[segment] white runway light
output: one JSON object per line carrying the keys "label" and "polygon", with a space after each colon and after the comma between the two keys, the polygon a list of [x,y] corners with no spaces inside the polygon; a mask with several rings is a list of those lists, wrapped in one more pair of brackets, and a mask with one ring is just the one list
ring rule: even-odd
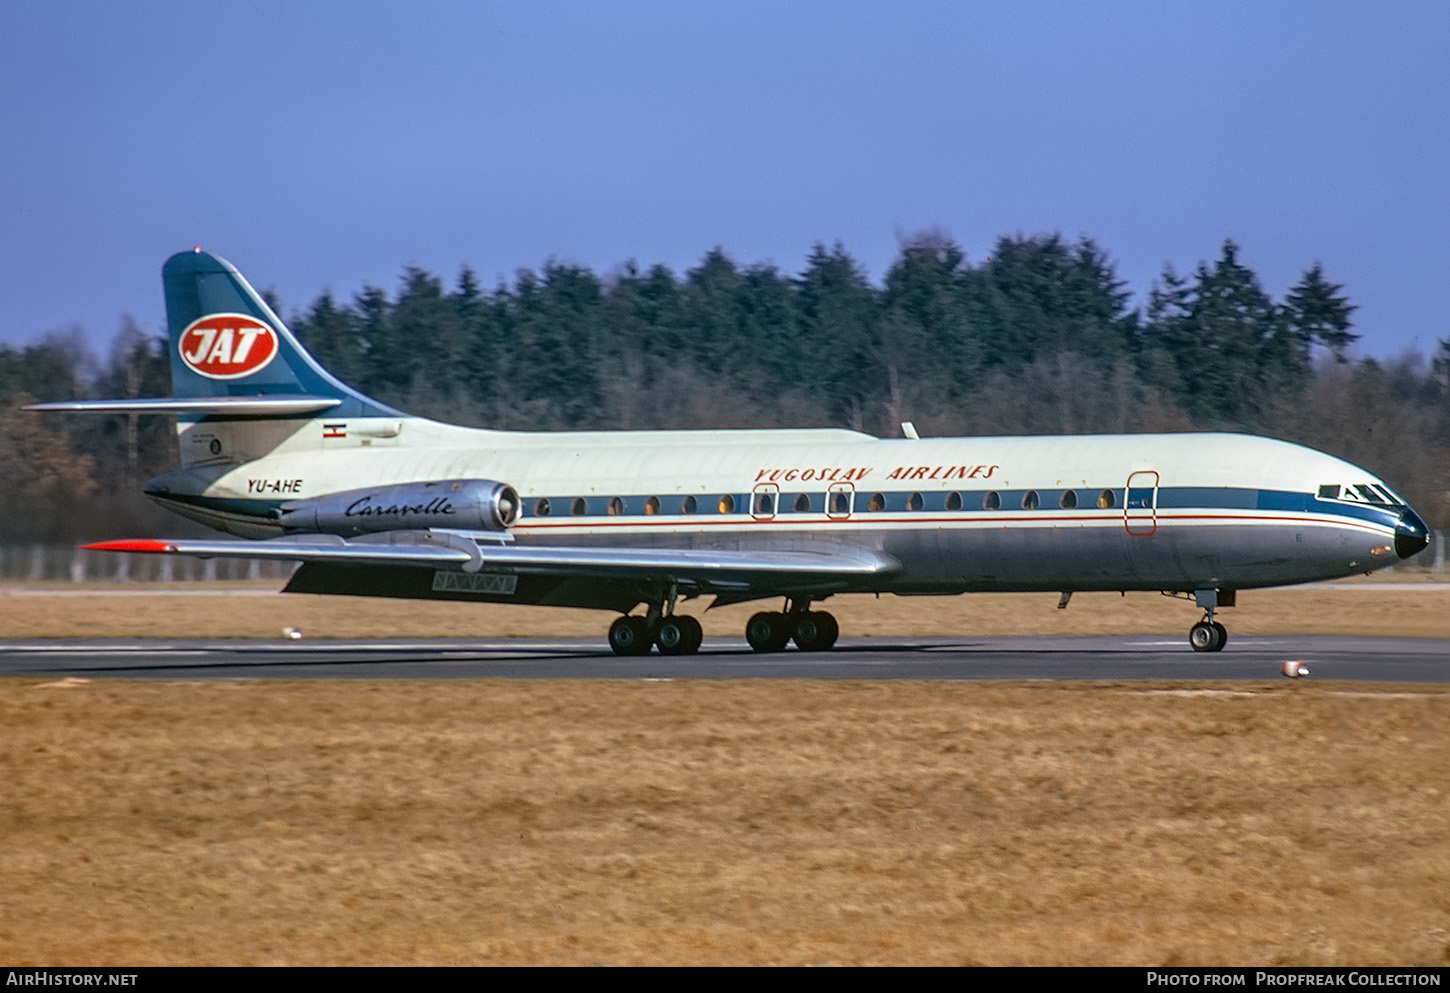
{"label": "white runway light", "polygon": [[293,640],[298,640],[302,638],[302,633],[300,629],[290,626],[284,627],[282,633],[285,638]]}
{"label": "white runway light", "polygon": [[1282,663],[1281,670],[1284,677],[1293,678],[1305,677],[1309,675],[1309,670],[1307,665],[1301,661],[1291,660]]}

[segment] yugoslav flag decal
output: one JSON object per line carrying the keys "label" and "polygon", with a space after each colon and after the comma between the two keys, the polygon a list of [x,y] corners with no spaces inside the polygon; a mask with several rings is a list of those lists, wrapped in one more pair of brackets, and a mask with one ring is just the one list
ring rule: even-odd
{"label": "yugoslav flag decal", "polygon": [[253,374],[268,365],[277,354],[279,346],[276,334],[271,327],[250,316],[231,313],[207,315],[192,323],[182,333],[178,342],[179,355],[188,367],[204,377],[220,380],[238,379]]}

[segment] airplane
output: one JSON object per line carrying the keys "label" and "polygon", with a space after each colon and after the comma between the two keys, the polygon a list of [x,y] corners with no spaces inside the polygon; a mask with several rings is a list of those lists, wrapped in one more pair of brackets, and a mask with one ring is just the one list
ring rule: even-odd
{"label": "airplane", "polygon": [[102,541],[84,547],[106,551],[298,561],[284,592],[550,605],[614,611],[607,644],[618,655],[695,654],[703,641],[699,620],[675,609],[682,600],[711,595],[710,607],[780,598],[782,608],[754,613],[743,634],[756,652],[825,651],[836,643],[840,624],[817,604],[839,594],[956,595],[971,592],[1058,592],[1063,607],[1075,591],[1160,591],[1191,600],[1204,612],[1187,637],[1193,651],[1219,652],[1229,639],[1216,611],[1236,604],[1237,592],[1369,573],[1420,552],[1430,541],[1426,523],[1379,478],[1347,462],[1289,442],[1229,433],[1031,437],[920,438],[908,422],[897,440],[842,429],[540,432],[469,429],[407,415],[352,390],[321,367],[231,263],[198,248],[173,255],[163,266],[173,397],[36,403],[28,410],[175,415],[182,467],[146,482],[145,493],[167,509],[236,538]]}

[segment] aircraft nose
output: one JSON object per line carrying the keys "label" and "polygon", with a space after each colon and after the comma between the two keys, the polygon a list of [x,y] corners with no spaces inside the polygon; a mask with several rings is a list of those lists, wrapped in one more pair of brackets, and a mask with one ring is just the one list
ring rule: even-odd
{"label": "aircraft nose", "polygon": [[1412,509],[1406,507],[1401,514],[1396,527],[1394,546],[1396,553],[1402,560],[1420,552],[1428,546],[1430,539],[1428,526]]}

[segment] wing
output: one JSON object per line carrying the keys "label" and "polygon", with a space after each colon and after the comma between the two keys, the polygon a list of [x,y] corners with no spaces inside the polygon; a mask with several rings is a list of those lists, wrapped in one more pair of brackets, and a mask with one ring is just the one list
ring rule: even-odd
{"label": "wing", "polygon": [[649,589],[669,584],[685,596],[714,593],[718,603],[743,601],[771,595],[810,594],[825,595],[898,570],[899,563],[884,552],[842,543],[813,549],[691,549],[523,545],[453,532],[393,531],[351,540],[329,535],[306,535],[256,541],[191,539],[109,541],[82,546],[91,550],[298,561],[305,563],[287,587],[288,591],[456,599],[480,599],[625,609],[645,598]]}

